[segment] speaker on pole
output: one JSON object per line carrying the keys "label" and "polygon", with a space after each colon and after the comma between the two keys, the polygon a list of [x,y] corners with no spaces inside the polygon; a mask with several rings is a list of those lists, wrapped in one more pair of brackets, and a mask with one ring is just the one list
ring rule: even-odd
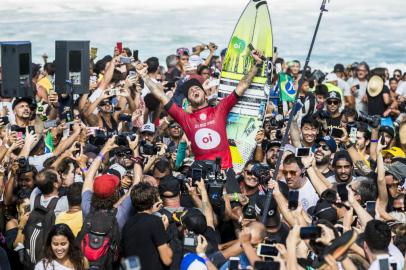
{"label": "speaker on pole", "polygon": [[34,96],[32,85],[31,50],[31,42],[25,41],[18,41],[14,42],[1,42],[1,55],[2,77],[2,83],[0,93],[2,97],[30,97]]}
{"label": "speaker on pole", "polygon": [[59,93],[69,93],[72,91],[76,94],[88,93],[89,89],[89,41],[56,41],[55,46],[55,90]]}

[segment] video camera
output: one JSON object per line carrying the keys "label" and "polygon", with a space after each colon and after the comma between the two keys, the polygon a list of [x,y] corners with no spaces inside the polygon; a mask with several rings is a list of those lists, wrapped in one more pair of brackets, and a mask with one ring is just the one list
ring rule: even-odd
{"label": "video camera", "polygon": [[89,142],[93,144],[93,145],[100,146],[105,144],[109,138],[114,137],[112,136],[117,135],[116,140],[115,138],[115,143],[120,146],[128,146],[128,142],[127,137],[131,140],[135,139],[137,135],[135,133],[129,132],[121,132],[119,133],[115,131],[111,132],[104,131],[102,130],[97,130],[97,128],[94,132],[94,135],[89,138]]}
{"label": "video camera", "polygon": [[371,116],[366,114],[362,112],[361,111],[358,115],[357,120],[360,122],[366,123],[367,124],[373,128],[377,128],[380,124],[381,118],[380,116],[376,115]]}
{"label": "video camera", "polygon": [[160,147],[145,140],[142,140],[140,143],[140,149],[139,147],[140,155],[155,155],[159,152],[161,148]]}

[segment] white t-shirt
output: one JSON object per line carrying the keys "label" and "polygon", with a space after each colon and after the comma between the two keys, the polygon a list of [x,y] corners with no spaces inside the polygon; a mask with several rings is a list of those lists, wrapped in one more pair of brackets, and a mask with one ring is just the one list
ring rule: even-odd
{"label": "white t-shirt", "polygon": [[406,97],[406,82],[402,81],[399,81],[398,87],[397,88],[396,93],[401,96]]}
{"label": "white t-shirt", "polygon": [[[355,97],[355,101],[356,109],[359,113],[361,111],[366,113],[367,111],[367,104],[363,102],[362,101],[362,97],[366,94],[368,82],[367,81],[361,82],[357,79],[359,78],[350,78],[347,82],[351,88],[356,85],[359,85],[359,88],[354,96]],[[347,96],[351,96],[352,95],[351,90],[348,94],[347,92]]]}
{"label": "white t-shirt", "polygon": [[[74,268],[70,268],[66,267],[54,260],[50,263],[47,263],[42,260],[41,261],[37,263],[34,270],[74,270]],[[46,265],[46,269],[45,267]]]}
{"label": "white t-shirt", "polygon": [[43,165],[45,161],[49,158],[54,156],[53,153],[45,153],[47,154],[33,156],[29,156],[28,159],[29,164],[33,166],[38,170],[36,171],[41,171],[44,167]]}
{"label": "white t-shirt", "polygon": [[300,188],[295,190],[299,191],[299,197],[298,201],[302,206],[305,211],[307,211],[308,207],[315,206],[317,202],[319,199],[319,197],[316,191],[311,183],[307,178],[306,181],[305,185]]}
{"label": "white t-shirt", "polygon": [[380,265],[379,260],[382,259],[388,259],[389,263],[389,269],[392,269],[391,264],[396,264],[396,270],[403,270],[404,262],[404,258],[402,254],[398,248],[394,245],[391,243],[388,248],[389,254],[390,255],[378,255],[376,260],[373,261],[368,269],[371,270],[380,270]]}
{"label": "white t-shirt", "polygon": [[[67,198],[67,196],[63,196],[59,198],[59,199],[54,210],[55,216],[57,216],[62,212],[64,212],[69,210],[69,206]],[[34,205],[35,199],[41,192],[37,186],[32,192],[30,196],[30,211],[34,210]],[[47,207],[53,197],[45,198],[42,194],[40,198],[40,203],[43,207]]]}

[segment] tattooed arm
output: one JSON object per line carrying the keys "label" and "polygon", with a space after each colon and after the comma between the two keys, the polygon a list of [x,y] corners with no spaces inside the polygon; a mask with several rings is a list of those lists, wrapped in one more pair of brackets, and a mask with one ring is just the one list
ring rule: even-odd
{"label": "tattooed arm", "polygon": [[141,77],[148,88],[154,96],[156,98],[160,101],[163,106],[164,106],[170,101],[169,97],[165,94],[162,87],[158,84],[151,80],[147,74],[147,70],[148,66],[145,64],[138,64],[136,67],[137,72]]}

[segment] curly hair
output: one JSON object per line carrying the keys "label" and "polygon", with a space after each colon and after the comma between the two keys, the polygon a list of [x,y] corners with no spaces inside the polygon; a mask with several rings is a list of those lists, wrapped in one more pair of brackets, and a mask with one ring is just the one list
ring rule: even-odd
{"label": "curly hair", "polygon": [[155,203],[159,201],[159,193],[157,188],[152,186],[148,183],[139,183],[132,188],[130,195],[133,206],[135,210],[139,212],[150,209]]}
{"label": "curly hair", "polygon": [[79,270],[84,270],[84,256],[80,248],[77,244],[74,236],[70,228],[65,224],[57,224],[53,226],[48,235],[44,249],[44,257],[42,261],[44,265],[44,269],[47,269],[48,264],[52,264],[52,261],[56,259],[56,257],[52,249],[51,243],[54,236],[64,236],[68,239],[69,243],[69,247],[68,251],[67,256],[74,266],[74,269]]}
{"label": "curly hair", "polygon": [[119,189],[116,189],[115,193],[111,196],[107,198],[101,198],[96,195],[93,193],[91,201],[91,207],[95,210],[108,210],[113,209],[114,206],[120,198],[120,196]]}

